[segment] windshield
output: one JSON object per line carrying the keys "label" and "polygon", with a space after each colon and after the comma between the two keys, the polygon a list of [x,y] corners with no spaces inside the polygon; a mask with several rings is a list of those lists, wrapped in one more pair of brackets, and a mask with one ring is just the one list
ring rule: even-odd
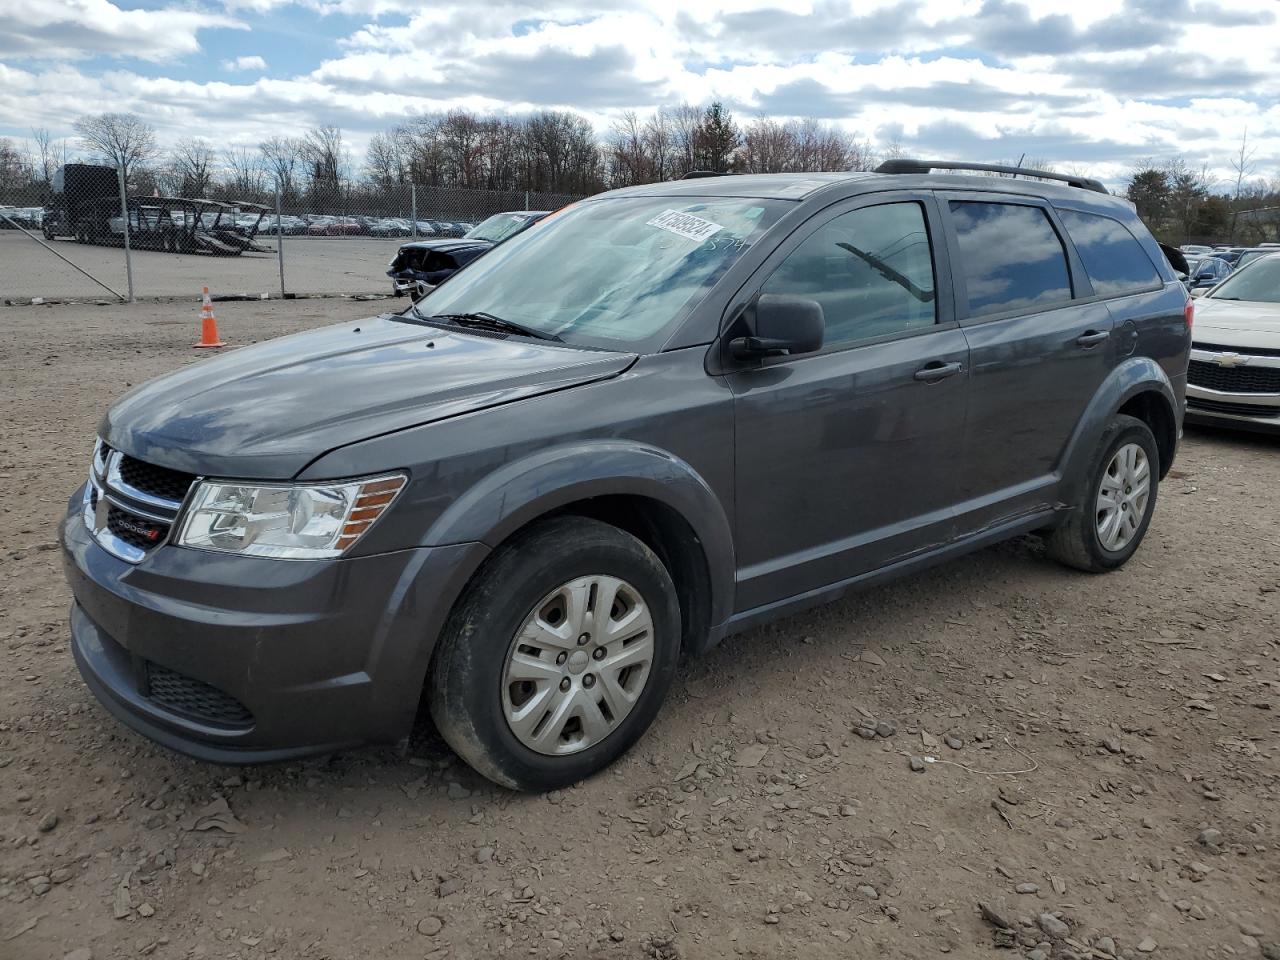
{"label": "windshield", "polygon": [[1280,256],[1274,256],[1260,261],[1256,261],[1247,267],[1239,268],[1211,292],[1210,297],[1214,299],[1280,303]]}
{"label": "windshield", "polygon": [[788,206],[786,201],[745,198],[643,197],[608,198],[579,203],[556,213],[455,274],[415,305],[422,316],[487,313],[581,345],[630,348],[665,331],[684,317],[705,292]]}
{"label": "windshield", "polygon": [[498,214],[488,218],[464,234],[464,238],[485,240],[497,243],[517,233],[529,223],[531,217],[511,214]]}

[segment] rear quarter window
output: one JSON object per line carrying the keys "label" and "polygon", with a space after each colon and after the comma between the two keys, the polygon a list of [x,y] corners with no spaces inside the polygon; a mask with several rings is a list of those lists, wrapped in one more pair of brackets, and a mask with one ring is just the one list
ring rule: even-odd
{"label": "rear quarter window", "polygon": [[1096,294],[1109,296],[1152,289],[1161,285],[1161,278],[1155,266],[1137,239],[1122,223],[1107,216],[1060,209],[1058,214],[1075,247]]}

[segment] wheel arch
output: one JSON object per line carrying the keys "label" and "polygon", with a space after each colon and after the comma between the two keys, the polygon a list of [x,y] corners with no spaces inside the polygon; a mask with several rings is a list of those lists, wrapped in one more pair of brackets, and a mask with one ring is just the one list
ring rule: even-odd
{"label": "wheel arch", "polygon": [[480,541],[495,551],[529,526],[553,516],[575,514],[611,523],[641,540],[660,557],[676,585],[682,613],[684,650],[697,654],[708,648],[715,629],[733,613],[734,554],[729,522],[720,501],[707,482],[685,461],[655,447],[622,441],[593,441],[544,451],[499,468],[462,495],[434,522],[425,540],[431,545]]}
{"label": "wheel arch", "polygon": [[1166,373],[1156,361],[1148,357],[1131,357],[1115,368],[1099,388],[1077,424],[1061,460],[1061,500],[1068,505],[1077,504],[1087,483],[1087,473],[1091,457],[1108,422],[1118,413],[1134,416],[1148,424],[1156,438],[1160,459],[1160,477],[1164,477],[1170,469],[1177,444],[1180,422],[1175,391]]}

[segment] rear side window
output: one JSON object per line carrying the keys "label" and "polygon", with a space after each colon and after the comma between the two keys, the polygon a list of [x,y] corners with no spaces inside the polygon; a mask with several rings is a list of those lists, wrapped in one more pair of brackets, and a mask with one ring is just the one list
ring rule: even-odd
{"label": "rear side window", "polygon": [[861,341],[913,331],[935,325],[936,303],[932,255],[923,209],[917,202],[898,202],[857,209],[834,218],[809,236],[780,264],[762,287],[763,293],[793,295],[817,300],[822,306],[826,323],[825,343],[827,347],[845,346]]}
{"label": "rear side window", "polygon": [[1120,222],[1105,216],[1060,209],[1058,213],[1076,249],[1097,294],[1107,296],[1150,289],[1162,283],[1155,266],[1132,233]]}
{"label": "rear side window", "polygon": [[1061,241],[1045,212],[1040,207],[988,202],[950,201],[950,209],[958,236],[960,255],[960,268],[966,283],[970,316],[982,316],[1019,310],[1028,311],[1070,300],[1071,287],[1065,252]]}

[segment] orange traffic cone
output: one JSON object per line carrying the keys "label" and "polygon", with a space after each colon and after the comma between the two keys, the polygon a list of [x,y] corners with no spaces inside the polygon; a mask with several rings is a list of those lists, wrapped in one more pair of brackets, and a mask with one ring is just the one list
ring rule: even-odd
{"label": "orange traffic cone", "polygon": [[220,340],[207,285],[203,289],[203,297],[201,311],[201,339],[194,347],[201,348],[219,348],[226,345]]}

